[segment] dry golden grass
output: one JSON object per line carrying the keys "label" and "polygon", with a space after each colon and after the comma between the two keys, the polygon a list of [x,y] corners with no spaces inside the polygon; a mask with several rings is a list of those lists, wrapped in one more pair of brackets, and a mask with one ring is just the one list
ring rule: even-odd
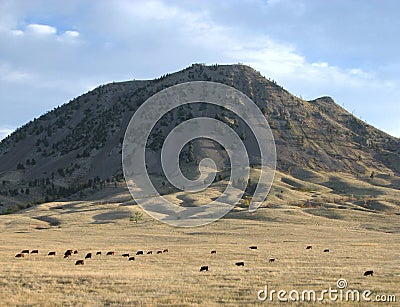
{"label": "dry golden grass", "polygon": [[[0,285],[1,305],[62,306],[131,306],[144,305],[183,306],[187,305],[210,306],[224,304],[232,306],[261,304],[257,299],[257,292],[267,285],[271,289],[297,290],[312,289],[319,291],[335,285],[338,278],[345,278],[352,289],[369,289],[376,293],[400,295],[400,234],[381,231],[382,222],[399,223],[399,216],[385,215],[349,210],[345,219],[332,219],[310,214],[296,207],[284,207],[277,209],[262,208],[255,213],[235,212],[216,222],[199,228],[174,228],[146,217],[137,224],[129,221],[129,213],[136,210],[136,206],[87,202],[75,203],[50,203],[26,210],[20,214],[9,215],[0,217]],[[129,261],[120,255],[141,250],[157,251],[168,247],[169,253],[136,256],[136,261]],[[104,254],[87,260],[84,266],[74,266],[75,260],[82,259],[87,252],[95,252],[100,249]],[[39,255],[30,254],[21,259],[13,257],[23,249],[39,249]],[[49,226],[46,222],[35,220],[37,216],[50,216],[59,222],[59,226]],[[79,250],[79,254],[63,260],[63,252],[69,248]],[[363,277],[364,270],[374,269],[374,277]],[[209,265],[210,271],[199,272],[201,265]],[[107,250],[115,250],[116,256],[104,256]],[[245,261],[245,267],[235,267],[236,261]],[[51,249],[58,253],[55,257],[46,256]],[[258,245],[258,250],[250,250],[249,245]],[[211,256],[210,251],[216,249],[218,254]],[[312,250],[305,250],[306,245],[313,245]],[[324,248],[329,248],[330,253],[323,253]],[[272,263],[268,262],[271,257],[277,259]],[[308,306],[308,302],[296,306]],[[362,302],[352,306],[364,306]]]}

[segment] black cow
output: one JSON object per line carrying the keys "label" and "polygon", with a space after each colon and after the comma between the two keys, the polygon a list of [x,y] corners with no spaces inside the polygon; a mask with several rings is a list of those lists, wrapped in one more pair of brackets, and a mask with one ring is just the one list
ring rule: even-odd
{"label": "black cow", "polygon": [[101,251],[97,251],[96,254],[97,255],[101,255],[103,253]]}
{"label": "black cow", "polygon": [[307,249],[312,249],[312,246],[310,245],[305,248]]}
{"label": "black cow", "polygon": [[33,250],[32,249],[31,254],[38,254],[38,250]]}
{"label": "black cow", "polygon": [[129,253],[124,253],[126,254],[122,254],[123,257],[129,257]]}
{"label": "black cow", "polygon": [[109,255],[113,255],[116,253],[113,251],[108,251],[106,255],[109,256]]}
{"label": "black cow", "polygon": [[84,260],[77,260],[75,263],[75,265],[84,265]]}
{"label": "black cow", "polygon": [[29,254],[29,250],[22,250],[21,253],[24,254]]}
{"label": "black cow", "polygon": [[236,262],[235,265],[238,266],[244,266],[244,262]]}
{"label": "black cow", "polygon": [[160,250],[156,252],[158,253],[156,254],[162,254],[162,251]]}
{"label": "black cow", "polygon": [[275,261],[275,258],[270,258],[269,261],[270,263]]}
{"label": "black cow", "polygon": [[19,253],[14,256],[17,258],[23,258],[24,257],[24,253]]}
{"label": "black cow", "polygon": [[153,253],[151,252],[153,251],[148,251],[147,253],[148,255]]}
{"label": "black cow", "polygon": [[367,270],[369,271],[365,271],[364,276],[373,276],[373,270]]}
{"label": "black cow", "polygon": [[92,255],[92,253],[87,253],[85,257],[85,259],[91,259]]}
{"label": "black cow", "polygon": [[78,250],[76,250],[72,253],[74,254],[78,254]]}
{"label": "black cow", "polygon": [[134,261],[135,259],[135,257],[133,255],[131,258],[130,256],[128,260],[130,261]]}
{"label": "black cow", "polygon": [[323,253],[324,252],[329,252],[329,249],[324,249]]}
{"label": "black cow", "polygon": [[212,250],[211,253],[212,254],[216,254],[217,253],[216,250]]}
{"label": "black cow", "polygon": [[142,251],[138,251],[137,250],[136,255],[142,255],[145,253]]}
{"label": "black cow", "polygon": [[200,272],[204,271],[208,271],[209,269],[209,267],[207,266],[201,266],[200,271]]}
{"label": "black cow", "polygon": [[48,254],[48,256],[55,256],[56,254],[56,252],[52,251],[51,250]]}
{"label": "black cow", "polygon": [[249,248],[253,250],[257,249],[259,247],[255,246],[250,246]]}
{"label": "black cow", "polygon": [[163,252],[166,253],[168,252],[168,249],[164,249]]}

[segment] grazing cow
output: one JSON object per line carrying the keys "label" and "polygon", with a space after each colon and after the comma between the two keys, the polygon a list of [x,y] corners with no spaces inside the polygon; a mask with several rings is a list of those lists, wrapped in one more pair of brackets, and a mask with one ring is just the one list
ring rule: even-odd
{"label": "grazing cow", "polygon": [[64,254],[72,254],[73,252],[73,250],[71,249],[67,250],[66,251]]}
{"label": "grazing cow", "polygon": [[116,253],[113,251],[108,251],[106,255],[109,256],[109,255],[113,255]]}
{"label": "grazing cow", "polygon": [[122,254],[123,257],[129,257],[129,253],[124,253],[126,254]]}
{"label": "grazing cow", "polygon": [[136,255],[142,255],[145,253],[142,251],[138,251],[137,250]]}
{"label": "grazing cow", "polygon": [[270,258],[269,261],[270,263],[275,261],[275,258]]}
{"label": "grazing cow", "polygon": [[153,253],[151,252],[153,251],[148,251],[147,253],[148,255]]}
{"label": "grazing cow", "polygon": [[168,249],[164,249],[163,252],[166,253],[168,252]]}
{"label": "grazing cow", "polygon": [[312,247],[313,246],[309,245],[305,248],[308,249],[312,249]]}
{"label": "grazing cow", "polygon": [[244,266],[244,262],[236,262],[235,265],[238,266]]}
{"label": "grazing cow", "polygon": [[156,252],[158,253],[156,254],[161,254],[163,252],[160,250]]}
{"label": "grazing cow", "polygon": [[78,251],[76,250],[72,253],[74,254],[78,254]]}
{"label": "grazing cow", "polygon": [[212,250],[211,253],[212,254],[216,254],[217,253],[216,250]]}
{"label": "grazing cow", "polygon": [[24,253],[19,253],[14,256],[17,258],[23,258],[24,257]]}
{"label": "grazing cow", "polygon": [[68,251],[65,252],[64,255],[65,256],[67,257],[72,255],[72,252],[68,250]]}
{"label": "grazing cow", "polygon": [[24,254],[29,254],[29,250],[22,250],[21,253]]}
{"label": "grazing cow", "polygon": [[77,260],[75,263],[75,265],[84,265],[84,261],[82,258],[81,260]]}
{"label": "grazing cow", "polygon": [[329,252],[329,249],[324,249],[323,253],[324,252]]}
{"label": "grazing cow", "polygon": [[255,246],[250,246],[249,248],[253,250],[257,249],[259,247]]}
{"label": "grazing cow", "polygon": [[130,261],[134,261],[135,259],[135,257],[133,255],[131,258],[130,256],[128,260]]}
{"label": "grazing cow", "polygon": [[33,250],[32,249],[31,254],[38,254],[38,250]]}
{"label": "grazing cow", "polygon": [[51,250],[48,254],[48,256],[55,256],[56,254],[56,252],[52,251]]}
{"label": "grazing cow", "polygon": [[369,271],[365,271],[364,276],[373,276],[373,270],[367,270]]}
{"label": "grazing cow", "polygon": [[204,271],[208,271],[209,269],[209,267],[207,266],[201,266],[200,271],[200,272]]}
{"label": "grazing cow", "polygon": [[96,254],[97,255],[101,255],[103,253],[101,251],[97,251]]}
{"label": "grazing cow", "polygon": [[91,259],[92,255],[92,253],[87,253],[85,257],[85,259]]}

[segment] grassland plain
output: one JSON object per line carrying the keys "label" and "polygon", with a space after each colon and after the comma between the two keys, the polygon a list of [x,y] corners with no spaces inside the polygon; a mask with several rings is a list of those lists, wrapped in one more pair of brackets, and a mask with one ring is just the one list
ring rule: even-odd
{"label": "grassland plain", "polygon": [[[259,302],[256,294],[266,286],[270,289],[297,290],[313,289],[318,292],[331,287],[335,289],[337,280],[342,277],[348,281],[348,289],[371,290],[375,294],[396,295],[400,300],[400,234],[397,227],[400,223],[400,215],[347,209],[332,208],[327,211],[332,216],[313,214],[312,209],[284,204],[274,208],[261,208],[252,214],[238,208],[221,220],[202,227],[192,228],[175,228],[154,220],[146,215],[137,224],[128,218],[139,208],[129,202],[129,196],[122,193],[109,201],[75,201],[47,203],[27,209],[17,214],[0,216],[0,298],[2,306],[151,306],[185,306],[189,305],[210,306],[225,304],[229,306],[246,305],[287,305],[276,301]],[[94,253],[99,250],[103,253],[85,261],[85,266],[75,266],[75,261],[83,258],[88,251]],[[122,257],[123,253],[135,254],[137,250],[153,251],[152,255],[137,255],[134,262]],[[14,256],[23,249],[39,249],[39,254],[30,254],[21,259]],[[341,302],[343,306],[372,306],[377,303],[357,302]],[[67,259],[62,258],[65,249],[76,249],[79,253]],[[365,270],[374,270],[374,276],[363,277]],[[201,265],[209,265],[209,272],[199,272]],[[236,261],[245,261],[245,267],[234,266]],[[310,302],[298,302],[295,306],[310,306]],[[115,256],[105,256],[105,251],[115,251]],[[395,306],[400,303],[380,303],[386,306]],[[48,251],[56,251],[56,256],[47,256]],[[155,252],[168,248],[168,252],[160,254]],[[248,249],[250,245],[257,245],[257,250]],[[218,251],[215,255],[210,254],[211,250]],[[307,250],[306,245],[312,245],[312,249]],[[269,258],[275,258],[275,262],[269,262]],[[333,303],[326,300],[322,303]]]}

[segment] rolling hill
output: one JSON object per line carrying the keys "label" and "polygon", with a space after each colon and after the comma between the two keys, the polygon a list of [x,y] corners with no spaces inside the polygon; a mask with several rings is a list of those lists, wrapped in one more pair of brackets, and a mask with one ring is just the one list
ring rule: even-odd
{"label": "rolling hill", "polygon": [[[272,80],[266,78],[250,67],[242,65],[211,65],[194,64],[186,69],[151,80],[118,82],[102,85],[45,114],[21,127],[0,143],[0,210],[4,213],[10,213],[34,204],[68,198],[77,199],[88,197],[97,191],[105,189],[112,194],[114,189],[124,185],[121,161],[122,144],[125,131],[130,119],[138,107],[147,99],[161,90],[180,83],[192,81],[213,81],[231,86],[241,91],[254,101],[266,117],[274,135],[277,152],[277,168],[280,182],[274,186],[286,196],[272,194],[268,201],[277,203],[283,199],[292,202],[305,198],[298,194],[327,188],[337,195],[345,196],[360,195],[365,199],[352,199],[353,203],[359,201],[366,207],[366,198],[377,203],[374,210],[381,205],[397,213],[399,204],[398,193],[400,186],[400,140],[387,134],[360,120],[334,102],[330,97],[322,97],[309,101],[296,97]],[[191,107],[183,106],[173,111],[156,125],[147,144],[148,151],[155,156],[159,155],[163,139],[173,127],[196,114],[216,118],[231,125],[243,137],[245,145],[251,147],[252,138],[242,121],[234,114],[220,108],[199,103]],[[223,181],[226,168],[226,156],[223,149],[209,140],[200,139],[193,142],[192,150],[186,145],[181,156],[181,162],[190,171],[197,168],[196,161],[207,156],[215,159]],[[148,167],[150,172],[158,176],[163,175],[156,158],[150,160]],[[288,198],[286,189],[295,193]],[[164,193],[178,192],[165,189]]]}

